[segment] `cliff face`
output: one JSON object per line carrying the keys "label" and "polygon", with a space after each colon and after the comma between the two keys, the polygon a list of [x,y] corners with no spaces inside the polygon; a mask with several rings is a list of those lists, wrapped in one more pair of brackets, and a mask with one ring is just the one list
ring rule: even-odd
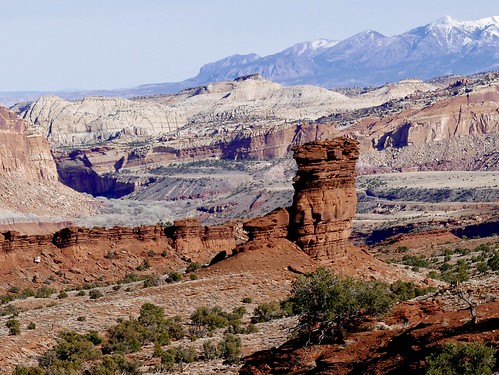
{"label": "cliff face", "polygon": [[351,232],[352,220],[355,214],[357,200],[355,186],[355,164],[359,154],[357,141],[343,137],[327,141],[311,143],[300,146],[294,147],[294,157],[298,166],[298,171],[294,181],[295,192],[290,217],[290,229],[289,236],[301,248],[314,259],[327,259],[334,258],[335,251],[345,247]]}
{"label": "cliff face", "polygon": [[0,106],[0,168],[1,174],[5,176],[6,174],[22,176],[31,181],[52,181],[57,180],[57,175],[55,163],[51,155],[47,142],[42,135],[29,135],[27,131],[27,127],[26,123],[11,112]]}
{"label": "cliff face", "polygon": [[[74,217],[76,213],[88,213],[93,211],[93,205],[90,199],[82,196],[59,182],[55,163],[52,157],[47,141],[43,136],[29,133],[27,129],[27,124],[7,109],[0,107],[0,211],[5,210],[13,212],[26,214],[30,213],[48,216],[52,215],[59,216]],[[0,222],[4,218],[0,216]]]}

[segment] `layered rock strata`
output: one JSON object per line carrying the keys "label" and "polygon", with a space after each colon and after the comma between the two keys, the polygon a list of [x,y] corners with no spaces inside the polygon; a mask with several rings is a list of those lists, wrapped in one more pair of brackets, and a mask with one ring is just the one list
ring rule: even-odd
{"label": "layered rock strata", "polygon": [[312,258],[321,260],[334,258],[335,252],[348,246],[348,239],[350,235],[357,202],[355,186],[355,164],[359,154],[357,141],[344,137],[340,137],[332,140],[311,143],[300,146],[294,147],[294,157],[299,167],[294,182],[295,193],[290,213],[289,237]]}
{"label": "layered rock strata", "polygon": [[216,226],[202,226],[196,218],[190,218],[175,221],[172,229],[171,229],[173,244],[177,254],[196,261],[205,263],[210,260],[218,253],[222,251],[229,251],[236,247],[234,232],[234,228],[231,224]]}
{"label": "layered rock strata", "polygon": [[0,286],[0,292],[10,285],[19,285],[27,287],[42,286],[45,281],[56,286],[68,284],[77,285],[87,282],[116,280],[128,273],[135,272],[146,259],[155,273],[162,273],[185,266],[185,260],[207,263],[221,251],[230,251],[235,247],[234,226],[226,225],[209,227],[201,226],[196,219],[176,221],[172,227],[164,228],[158,225],[134,227],[93,228],[67,227],[52,234],[38,235],[24,235],[15,231],[0,232],[0,279],[7,280],[12,284]]}
{"label": "layered rock strata", "polygon": [[283,208],[277,209],[265,216],[252,219],[243,224],[243,228],[248,234],[249,241],[267,241],[269,242],[281,238],[287,238],[288,234],[289,214],[287,210]]}

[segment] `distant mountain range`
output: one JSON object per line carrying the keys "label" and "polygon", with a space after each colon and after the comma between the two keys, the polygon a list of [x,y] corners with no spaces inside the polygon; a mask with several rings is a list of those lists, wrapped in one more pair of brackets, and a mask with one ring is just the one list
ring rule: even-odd
{"label": "distant mountain range", "polygon": [[[323,39],[297,44],[273,55],[261,57],[255,54],[241,55],[233,55],[218,61],[204,65],[197,76],[181,82],[171,83],[148,84],[124,90],[63,92],[52,93],[67,99],[74,99],[90,95],[118,96],[127,97],[173,93],[186,88],[204,85],[210,82],[230,80],[240,76],[258,73],[270,80],[286,85],[309,84],[328,88],[379,85],[408,78],[430,79],[434,77],[456,74],[468,74],[499,69],[499,16],[472,21],[460,21],[447,16],[432,23],[411,30],[403,34],[388,37],[371,30],[362,32],[342,41],[335,41]],[[34,100],[43,93],[37,92],[25,92],[21,93],[0,93],[0,103],[9,104],[20,101]]]}

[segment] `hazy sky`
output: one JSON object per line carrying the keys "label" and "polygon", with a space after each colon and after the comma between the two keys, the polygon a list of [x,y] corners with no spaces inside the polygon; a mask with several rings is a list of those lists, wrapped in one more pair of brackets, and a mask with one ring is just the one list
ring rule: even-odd
{"label": "hazy sky", "polygon": [[499,14],[499,1],[494,0],[176,0],[0,0],[0,91],[80,89],[99,89],[129,87],[146,83],[179,81],[196,75],[202,65],[233,54],[255,53],[264,55],[276,53],[296,43],[321,38],[341,40],[368,29],[372,29],[387,35],[399,34],[415,27],[427,24],[447,14],[461,20],[473,20]]}

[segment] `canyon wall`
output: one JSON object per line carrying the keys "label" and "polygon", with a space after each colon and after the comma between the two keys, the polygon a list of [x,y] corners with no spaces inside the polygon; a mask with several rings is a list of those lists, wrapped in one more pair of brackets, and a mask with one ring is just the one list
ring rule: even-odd
{"label": "canyon wall", "polygon": [[14,113],[0,106],[0,220],[10,220],[10,215],[27,214],[50,216],[63,216],[69,218],[74,217],[75,213],[82,214],[94,212],[94,203],[91,199],[76,192],[59,182],[55,163],[46,139],[40,135],[32,133],[32,129],[28,129],[26,122],[17,117]]}
{"label": "canyon wall", "polygon": [[350,131],[354,134],[358,134],[358,138],[361,142],[361,149],[366,152],[372,149],[381,150],[391,147],[403,147],[413,145],[424,145],[449,139],[475,135],[485,135],[499,132],[499,85],[488,87],[481,87],[464,95],[457,95],[435,101],[430,98],[423,107],[417,106],[410,107],[393,116],[367,117],[359,121]]}

